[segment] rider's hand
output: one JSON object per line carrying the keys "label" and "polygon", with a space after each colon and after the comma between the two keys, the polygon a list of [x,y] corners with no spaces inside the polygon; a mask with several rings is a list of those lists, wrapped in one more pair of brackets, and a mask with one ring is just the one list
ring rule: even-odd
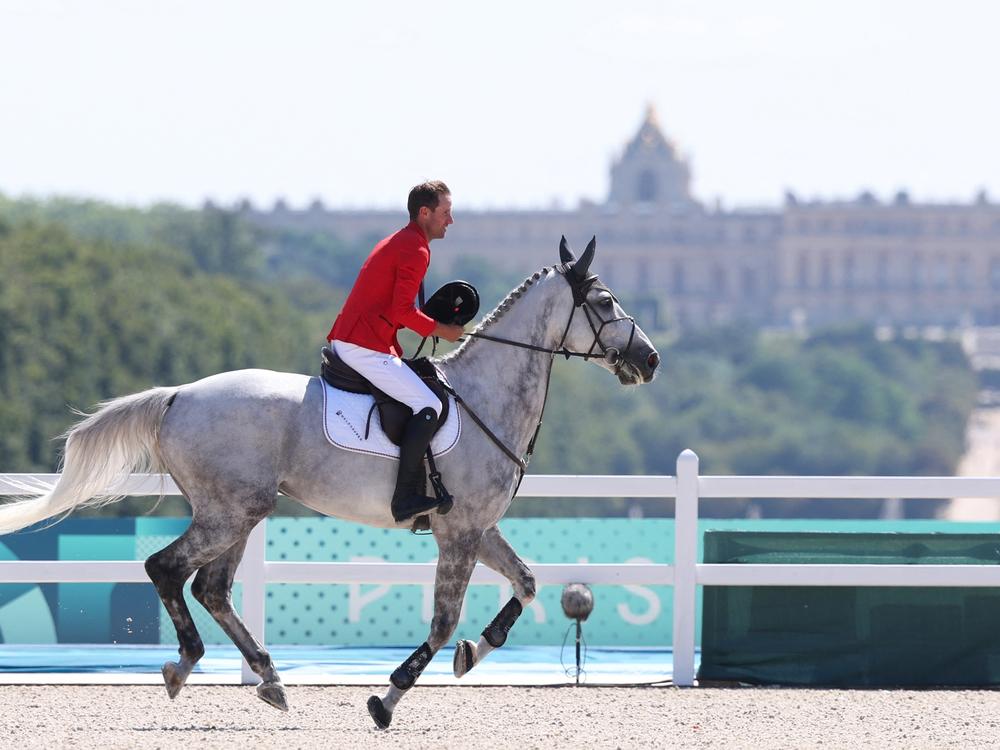
{"label": "rider's hand", "polygon": [[432,334],[433,336],[443,338],[448,341],[454,343],[464,334],[464,330],[463,326],[442,323],[438,322]]}

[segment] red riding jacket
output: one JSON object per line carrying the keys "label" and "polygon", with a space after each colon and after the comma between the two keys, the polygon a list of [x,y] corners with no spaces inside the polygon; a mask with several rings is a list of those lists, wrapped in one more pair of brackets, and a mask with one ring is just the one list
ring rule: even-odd
{"label": "red riding jacket", "polygon": [[336,339],[385,353],[403,356],[396,334],[397,330],[405,326],[425,337],[431,335],[437,322],[416,308],[414,301],[430,262],[429,244],[423,232],[414,221],[377,244],[364,263],[349,295],[327,337],[329,341]]}

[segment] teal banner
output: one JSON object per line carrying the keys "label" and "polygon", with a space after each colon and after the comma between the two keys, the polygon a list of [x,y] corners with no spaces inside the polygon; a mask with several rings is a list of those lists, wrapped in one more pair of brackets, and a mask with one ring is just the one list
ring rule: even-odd
{"label": "teal banner", "polygon": [[[426,640],[432,615],[432,586],[271,584],[267,588],[265,641],[270,644],[377,646],[410,645]],[[14,643],[175,643],[173,627],[150,584],[62,584],[24,585],[0,584],[0,642]],[[673,542],[672,520],[588,519],[514,519],[500,524],[504,534],[527,563],[582,563],[671,562]],[[0,559],[141,560],[173,541],[187,527],[188,519],[141,518],[137,519],[71,519],[48,529],[0,537]],[[401,531],[371,528],[328,518],[277,518],[267,521],[267,560],[433,562],[438,555],[433,536],[417,537]],[[595,610],[585,625],[584,635],[590,645],[663,646],[671,641],[670,587],[595,586]],[[560,609],[561,586],[543,586],[518,622],[508,642],[523,645],[561,645],[571,624]],[[475,639],[512,595],[506,584],[469,587],[457,636]],[[188,588],[189,606],[206,643],[230,643],[209,614],[191,596]],[[240,584],[233,587],[236,606],[241,604]]]}

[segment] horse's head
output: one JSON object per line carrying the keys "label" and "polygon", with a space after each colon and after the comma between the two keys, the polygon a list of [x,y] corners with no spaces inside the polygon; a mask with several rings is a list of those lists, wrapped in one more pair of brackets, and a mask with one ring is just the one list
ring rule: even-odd
{"label": "horse's head", "polygon": [[591,360],[615,374],[623,385],[636,385],[652,381],[660,361],[658,353],[648,338],[634,320],[622,307],[616,296],[590,269],[596,252],[596,237],[591,240],[580,258],[576,258],[563,236],[559,248],[562,265],[558,269],[569,284],[572,291],[574,306],[563,341],[564,347],[569,350],[593,354]]}

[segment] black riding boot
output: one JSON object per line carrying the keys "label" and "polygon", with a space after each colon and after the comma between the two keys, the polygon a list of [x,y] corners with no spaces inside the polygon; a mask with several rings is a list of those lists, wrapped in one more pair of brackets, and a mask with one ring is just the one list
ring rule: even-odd
{"label": "black riding boot", "polygon": [[424,478],[423,459],[434,433],[438,417],[434,410],[427,407],[411,417],[405,426],[401,443],[397,482],[391,505],[392,514],[395,520],[399,522],[433,509],[440,504],[440,500],[424,495],[419,488]]}

